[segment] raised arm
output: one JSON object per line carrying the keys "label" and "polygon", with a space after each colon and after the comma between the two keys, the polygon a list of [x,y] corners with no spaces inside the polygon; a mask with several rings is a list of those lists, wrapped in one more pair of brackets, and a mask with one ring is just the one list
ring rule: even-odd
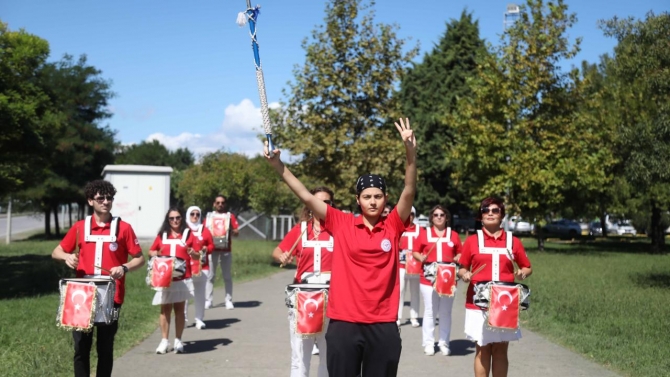
{"label": "raised arm", "polygon": [[401,118],[399,122],[395,122],[395,126],[400,134],[404,144],[406,152],[406,157],[405,182],[404,187],[397,204],[397,211],[403,222],[407,220],[410,214],[416,191],[417,172],[416,161],[416,139],[412,129],[410,127],[409,119],[405,117],[405,121]]}
{"label": "raised arm", "polygon": [[266,158],[289,187],[296,195],[312,212],[314,217],[320,220],[324,220],[326,215],[327,205],[324,201],[316,198],[290,171],[283,163],[280,159],[280,152],[277,148],[273,152],[273,156],[269,156],[268,146],[266,140],[264,150],[264,154]]}

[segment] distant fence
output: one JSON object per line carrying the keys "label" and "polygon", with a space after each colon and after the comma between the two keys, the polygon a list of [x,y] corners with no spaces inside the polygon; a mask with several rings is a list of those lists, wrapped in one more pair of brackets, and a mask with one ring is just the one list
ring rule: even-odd
{"label": "distant fence", "polygon": [[237,218],[240,232],[239,239],[270,240],[281,240],[296,223],[294,215],[268,215],[250,211],[237,214]]}

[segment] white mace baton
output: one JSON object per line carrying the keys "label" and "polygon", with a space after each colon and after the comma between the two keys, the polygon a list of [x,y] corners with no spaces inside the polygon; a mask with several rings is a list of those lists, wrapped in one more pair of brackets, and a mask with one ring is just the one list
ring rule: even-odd
{"label": "white mace baton", "polygon": [[256,25],[258,16],[260,13],[260,7],[258,4],[255,8],[251,6],[251,0],[246,0],[247,10],[238,14],[237,23],[240,26],[244,26],[248,21],[250,29],[250,33],[254,58],[256,73],[257,84],[260,98],[262,119],[263,119],[263,126],[266,136],[268,144],[268,149],[271,157],[274,149],[274,145],[272,141],[272,127],[270,121],[269,112],[266,93],[263,73],[259,53],[259,47],[256,34]]}

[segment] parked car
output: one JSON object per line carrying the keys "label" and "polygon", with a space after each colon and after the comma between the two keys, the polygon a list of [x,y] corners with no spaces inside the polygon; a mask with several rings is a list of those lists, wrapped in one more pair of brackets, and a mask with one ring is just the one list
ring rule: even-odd
{"label": "parked car", "polygon": [[459,233],[474,232],[476,228],[476,220],[473,214],[469,214],[454,214],[450,225],[455,232]]}
{"label": "parked car", "polygon": [[630,235],[636,237],[637,231],[632,225],[630,220],[620,220],[615,223],[608,224],[608,234],[615,234],[619,236]]}
{"label": "parked car", "polygon": [[556,220],[546,225],[543,229],[546,234],[552,236],[567,237],[572,238],[576,238],[582,235],[582,228],[579,222],[571,220],[563,219],[559,219],[561,220]]}
{"label": "parked car", "polygon": [[592,236],[602,236],[602,226],[600,221],[592,221],[589,225],[589,234]]}
{"label": "parked car", "polygon": [[534,229],[534,225],[529,223],[519,216],[506,216],[503,220],[503,228],[507,231],[511,231],[515,235],[529,235],[533,233]]}
{"label": "parked car", "polygon": [[429,221],[428,217],[422,214],[417,217],[416,218],[414,222],[417,226],[424,227],[425,227],[429,226]]}

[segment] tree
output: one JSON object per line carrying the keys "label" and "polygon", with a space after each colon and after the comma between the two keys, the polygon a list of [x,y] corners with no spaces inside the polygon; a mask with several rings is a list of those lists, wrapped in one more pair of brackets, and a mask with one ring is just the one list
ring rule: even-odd
{"label": "tree", "polygon": [[49,46],[47,41],[23,30],[10,31],[5,23],[0,22],[0,125],[0,184],[0,197],[16,192],[32,183],[40,180],[44,158],[43,150],[47,147],[46,138],[55,125],[50,121],[49,100],[37,81],[38,72],[44,64],[49,54]]}
{"label": "tree", "polygon": [[[542,0],[528,0],[526,5],[521,7],[520,19],[504,33],[501,44],[494,53],[482,60],[476,77],[469,81],[474,94],[469,98],[462,98],[455,116],[447,119],[454,124],[457,143],[450,157],[458,162],[460,168],[452,175],[457,184],[465,185],[473,204],[489,193],[505,196],[509,214],[524,212],[527,218],[537,217],[541,219],[553,212],[560,212],[567,193],[573,190],[592,190],[606,184],[608,179],[602,167],[611,163],[607,149],[599,148],[598,142],[601,132],[591,118],[579,116],[578,108],[583,99],[583,87],[576,69],[564,74],[558,66],[559,61],[573,58],[579,49],[579,38],[572,46],[565,33],[576,20],[575,14],[567,14],[567,7],[562,0],[545,4]],[[539,246],[543,245],[540,231]]]}
{"label": "tree", "polygon": [[418,151],[419,178],[417,184],[417,197],[415,206],[420,209],[440,203],[446,206],[463,200],[463,195],[456,190],[450,177],[454,169],[454,163],[447,158],[448,150],[453,144],[453,133],[449,124],[444,122],[445,115],[453,112],[459,98],[468,96],[471,91],[466,82],[467,77],[472,76],[477,66],[477,56],[487,53],[484,42],[479,36],[479,26],[477,21],[473,21],[472,14],[463,11],[459,20],[452,19],[446,26],[446,31],[432,51],[425,55],[422,62],[413,66],[402,80],[401,89],[398,94],[403,113],[408,116],[417,126],[416,131],[418,139],[422,144]]}
{"label": "tree", "polygon": [[617,39],[612,66],[613,74],[616,79],[615,96],[618,117],[617,128],[619,136],[616,147],[624,165],[623,171],[626,178],[638,191],[646,194],[647,204],[651,214],[650,227],[651,246],[653,252],[662,252],[665,247],[664,229],[662,220],[663,212],[670,208],[670,170],[667,165],[670,160],[670,69],[670,49],[668,43],[670,36],[670,14],[666,12],[656,15],[651,11],[643,21],[630,18],[623,20],[616,18],[606,21],[601,21],[600,25],[606,35]]}
{"label": "tree", "polygon": [[[313,31],[311,40],[304,39],[302,46],[306,52],[305,66],[294,68],[295,80],[283,94],[289,99],[273,116],[277,144],[301,160],[294,167],[298,176],[330,186],[341,200],[344,207],[354,207],[355,181],[361,174],[376,173],[386,177],[392,197],[399,194],[403,184],[404,154],[392,121],[400,116],[398,99],[393,95],[406,67],[417,52],[416,48],[403,52],[406,41],[396,36],[394,25],[374,24],[374,1],[362,6],[362,0],[329,0],[326,6],[325,26],[319,26]],[[370,11],[359,18],[360,10]]]}

